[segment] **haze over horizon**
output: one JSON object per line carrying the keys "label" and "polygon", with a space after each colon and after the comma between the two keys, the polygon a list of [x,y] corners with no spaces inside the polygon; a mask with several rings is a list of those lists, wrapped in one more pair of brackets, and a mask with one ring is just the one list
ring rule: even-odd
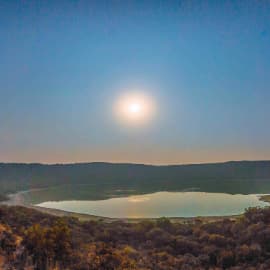
{"label": "haze over horizon", "polygon": [[[270,76],[270,1],[181,1],[86,1],[74,2],[30,1],[24,3],[20,1],[3,1],[0,5],[0,56],[0,162],[69,163],[97,161],[154,164],[177,164],[223,162],[231,160],[270,160],[270,105]],[[126,101],[117,115],[115,112],[115,104],[122,100]],[[137,99],[127,99],[122,97],[131,96],[135,92],[144,96]]]}
{"label": "haze over horizon", "polygon": [[155,163],[157,164],[151,163],[145,163],[125,162],[119,162],[95,161],[89,162],[85,161],[77,162],[68,162],[64,163],[60,162],[53,163],[39,162],[1,162],[0,160],[0,164],[31,165],[42,165],[46,166],[63,165],[63,166],[68,165],[75,165],[73,166],[84,164],[89,164],[120,165],[126,164],[128,165],[132,165],[160,167],[175,166],[179,166],[192,165],[190,166],[197,165],[202,165],[222,164],[233,163],[237,164],[246,163],[270,163],[270,160],[228,160],[226,161],[208,162],[188,163],[166,163],[168,164],[160,163]]}

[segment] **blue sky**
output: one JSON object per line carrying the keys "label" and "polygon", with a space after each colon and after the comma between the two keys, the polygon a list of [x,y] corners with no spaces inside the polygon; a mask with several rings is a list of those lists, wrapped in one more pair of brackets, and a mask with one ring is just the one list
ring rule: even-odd
{"label": "blue sky", "polygon": [[[249,159],[270,159],[270,88],[270,1],[26,1],[0,1],[0,161],[31,162],[66,162],[99,161],[150,163],[156,164],[208,162]],[[112,112],[115,101],[119,95],[127,93],[131,89],[138,89],[154,98],[158,113],[145,127],[120,127]]]}

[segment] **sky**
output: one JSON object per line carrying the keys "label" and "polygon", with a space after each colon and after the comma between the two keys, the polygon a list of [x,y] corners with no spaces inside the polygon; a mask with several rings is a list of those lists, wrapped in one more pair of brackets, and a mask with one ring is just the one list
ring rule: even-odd
{"label": "sky", "polygon": [[[98,161],[161,164],[201,163],[234,160],[262,160],[270,158],[270,1],[198,1],[130,1],[93,1],[10,1],[0,1],[0,162],[24,162],[65,163]],[[143,125],[131,124],[120,120],[121,116],[114,113],[115,105],[122,97],[135,91],[147,96],[155,106],[155,112]]]}

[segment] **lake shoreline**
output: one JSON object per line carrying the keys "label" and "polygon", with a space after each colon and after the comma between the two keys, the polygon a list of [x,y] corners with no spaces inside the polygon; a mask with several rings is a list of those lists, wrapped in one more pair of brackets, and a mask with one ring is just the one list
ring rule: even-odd
{"label": "lake shoreline", "polygon": [[[56,216],[63,217],[72,217],[77,218],[81,221],[101,221],[110,223],[113,222],[120,221],[128,223],[137,223],[146,220],[155,221],[160,218],[113,218],[107,217],[88,214],[78,213],[69,211],[43,207],[30,204],[25,201],[24,195],[29,192],[40,190],[41,189],[33,189],[21,191],[7,195],[8,199],[7,201],[2,201],[0,204],[11,206],[20,206],[36,210],[40,212]],[[193,224],[197,222],[207,223],[212,222],[220,221],[225,219],[236,220],[243,216],[243,214],[235,214],[237,215],[214,216],[207,216],[185,217],[167,217],[170,221],[174,223]],[[259,196],[259,200],[264,201],[270,203],[270,195],[262,194],[256,194]]]}
{"label": "lake shoreline", "polygon": [[259,199],[262,201],[270,203],[270,194],[261,194],[260,196],[259,194]]}

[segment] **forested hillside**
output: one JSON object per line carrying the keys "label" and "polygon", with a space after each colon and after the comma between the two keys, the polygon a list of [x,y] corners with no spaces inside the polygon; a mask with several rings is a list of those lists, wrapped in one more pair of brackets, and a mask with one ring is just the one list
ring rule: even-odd
{"label": "forested hillside", "polygon": [[133,164],[90,163],[55,165],[29,164],[14,164],[0,163],[0,187],[2,192],[10,192],[32,188],[45,187],[64,184],[96,184],[100,185],[104,184],[116,187],[132,187],[136,189],[145,188],[155,185],[156,187],[161,189],[169,186],[171,189],[178,188],[205,187],[205,183],[212,182],[208,186],[215,191],[215,187],[226,181],[243,180],[270,180],[270,161],[243,161],[241,162],[232,162],[209,164],[185,165],[163,166],[157,166]]}
{"label": "forested hillside", "polygon": [[149,221],[144,221],[140,223],[130,224],[119,221],[111,223],[107,223],[100,221],[81,222],[74,218],[61,218],[45,214],[29,209],[21,207],[1,207],[0,208],[0,270],[17,269],[53,270],[57,269],[66,270],[129,270],[133,269],[144,270],[220,270],[224,269],[239,270],[265,270],[270,269],[270,208],[262,209],[248,209],[243,217],[236,220],[225,219],[218,222],[204,223],[198,219],[189,224],[171,223],[167,218],[161,218],[155,222]]}

